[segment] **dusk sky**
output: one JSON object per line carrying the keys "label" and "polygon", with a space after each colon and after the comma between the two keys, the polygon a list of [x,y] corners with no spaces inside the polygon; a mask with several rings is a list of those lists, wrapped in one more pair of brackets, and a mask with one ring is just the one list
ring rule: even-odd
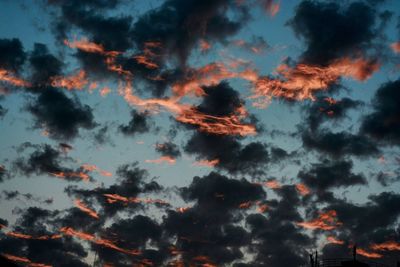
{"label": "dusk sky", "polygon": [[200,267],[224,266],[245,267],[286,267],[309,266],[309,254],[318,251],[320,259],[352,257],[352,249],[356,244],[358,260],[396,266],[400,255],[400,0],[93,0],[0,0],[0,256],[19,266],[41,267],[122,266],[146,267],[151,266]]}

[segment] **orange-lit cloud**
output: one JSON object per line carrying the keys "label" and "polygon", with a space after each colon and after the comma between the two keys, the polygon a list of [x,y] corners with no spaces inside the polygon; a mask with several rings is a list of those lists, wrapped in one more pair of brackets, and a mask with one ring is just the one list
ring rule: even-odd
{"label": "orange-lit cloud", "polygon": [[74,202],[75,206],[85,213],[92,217],[96,219],[99,219],[99,217],[97,213],[93,210],[86,206],[80,199],[76,199]]}
{"label": "orange-lit cloud", "polygon": [[115,62],[115,57],[107,57],[105,61],[107,66],[108,70],[118,73],[120,75],[124,76],[128,76],[128,77],[132,76],[132,73],[129,71],[123,69],[121,65],[117,65]]}
{"label": "orange-lit cloud", "polygon": [[229,66],[221,62],[217,62],[209,64],[194,70],[190,71],[185,78],[181,81],[173,85],[172,88],[174,95],[181,97],[192,94],[198,96],[204,95],[204,90],[203,92],[202,86],[208,86],[215,85],[222,81],[226,79],[239,78],[253,82],[255,82],[258,78],[258,74],[253,70],[248,68],[241,71],[234,69],[241,65],[241,63],[237,61],[232,61]]}
{"label": "orange-lit cloud", "polygon": [[98,238],[94,235],[88,233],[77,231],[76,231],[70,227],[64,227],[59,230],[63,233],[63,234],[74,237],[94,243],[98,245],[112,249],[120,252],[126,254],[133,255],[138,256],[136,255],[141,255],[141,252],[138,250],[134,250],[124,249],[119,247],[113,242],[109,240],[105,239]]}
{"label": "orange-lit cloud", "polygon": [[324,97],[324,101],[328,103],[330,104],[328,105],[334,105],[338,103],[336,102],[339,102],[334,99],[330,97],[326,97],[325,99]]}
{"label": "orange-lit cloud", "polygon": [[159,199],[143,198],[129,197],[131,198],[126,197],[116,194],[105,194],[103,195],[107,198],[107,202],[111,204],[117,202],[122,202],[126,204],[131,203],[137,203],[154,204],[169,205],[169,203],[165,201]]}
{"label": "orange-lit cloud", "polygon": [[100,94],[103,98],[104,97],[110,93],[111,91],[112,90],[108,87],[104,87],[100,90]]}
{"label": "orange-lit cloud", "polygon": [[267,181],[263,184],[267,187],[271,189],[278,189],[282,187],[280,183],[276,180],[269,180],[271,181]]}
{"label": "orange-lit cloud", "polygon": [[70,47],[71,48],[75,48],[88,53],[93,53],[102,55],[106,57],[105,60],[108,70],[115,72],[121,75],[133,76],[132,75],[132,73],[128,71],[122,69],[122,66],[115,64],[115,60],[118,55],[122,54],[122,52],[118,51],[106,51],[102,45],[91,42],[86,38],[82,38],[81,40],[75,40],[71,42],[67,40],[64,40],[64,44]]}
{"label": "orange-lit cloud", "polygon": [[200,40],[199,47],[200,45],[200,51],[204,52],[210,49],[211,48],[211,44],[205,40],[201,39],[203,40]]}
{"label": "orange-lit cloud", "polygon": [[307,229],[311,229],[332,230],[337,228],[337,227],[342,225],[342,223],[338,221],[337,222],[336,216],[337,214],[335,210],[330,210],[324,213],[320,213],[318,217],[317,218],[307,222],[301,222],[295,223],[299,226],[303,227]]}
{"label": "orange-lit cloud", "polygon": [[221,116],[223,117],[208,115],[200,112],[194,108],[191,108],[180,113],[176,118],[176,120],[184,123],[198,126],[200,131],[220,135],[239,135],[243,136],[256,134],[256,130],[254,125],[250,124],[245,124],[240,121],[244,116],[242,112],[243,109],[238,110],[238,114],[234,114],[227,116]]}
{"label": "orange-lit cloud", "polygon": [[236,110],[236,113],[229,116],[214,116],[205,114],[200,112],[194,107],[187,105],[178,103],[178,98],[162,99],[153,98],[144,100],[140,98],[132,93],[132,88],[131,81],[128,79],[125,87],[120,88],[120,92],[128,103],[136,106],[143,107],[157,113],[159,107],[163,107],[174,114],[177,121],[198,126],[200,131],[216,134],[227,135],[243,135],[241,136],[257,134],[254,125],[241,123],[241,119],[247,116],[247,112],[244,107],[241,107]]}
{"label": "orange-lit cloud", "polygon": [[376,258],[381,258],[384,256],[380,254],[375,252],[370,252],[365,250],[361,248],[357,248],[357,254],[361,255],[368,258],[373,258],[378,259]]}
{"label": "orange-lit cloud", "polygon": [[304,196],[310,194],[310,190],[307,186],[302,183],[299,183],[295,185],[296,189],[300,194]]}
{"label": "orange-lit cloud", "polygon": [[138,63],[145,66],[146,68],[151,69],[155,69],[159,68],[159,66],[144,55],[138,55],[133,57]]}
{"label": "orange-lit cloud", "polygon": [[24,234],[16,232],[7,232],[6,235],[16,238],[23,239],[40,240],[45,240],[58,239],[62,237],[59,235],[51,235],[35,236]]}
{"label": "orange-lit cloud", "polygon": [[42,264],[44,263],[36,263],[30,262],[32,261],[25,257],[21,257],[9,254],[3,253],[1,255],[11,261],[27,264],[27,266],[32,267],[52,267],[52,265]]}
{"label": "orange-lit cloud", "polygon": [[215,160],[200,160],[193,163],[194,166],[208,167],[212,167],[216,166],[219,162],[221,160],[217,159],[213,159]]}
{"label": "orange-lit cloud", "polygon": [[154,48],[158,48],[161,47],[161,43],[157,42],[146,42],[144,45],[143,54],[141,55],[137,55],[133,57],[137,62],[137,63],[145,66],[146,68],[151,69],[155,69],[159,68],[158,64],[152,61],[153,58],[158,56],[153,50]]}
{"label": "orange-lit cloud", "polygon": [[157,159],[150,159],[152,160],[148,159],[144,161],[147,163],[154,163],[156,164],[167,163],[171,165],[175,164],[176,163],[176,159],[170,156],[163,156]]}
{"label": "orange-lit cloud", "polygon": [[88,182],[90,181],[90,177],[87,173],[81,172],[53,172],[49,174],[59,178],[79,178],[86,182]]}
{"label": "orange-lit cloud", "polygon": [[396,251],[400,251],[400,243],[393,241],[386,241],[386,242],[378,244],[372,244],[370,247],[371,249],[376,250],[381,250]]}
{"label": "orange-lit cloud", "polygon": [[247,202],[240,203],[239,206],[240,209],[250,209],[248,208],[252,207],[253,203],[251,201],[247,201]]}
{"label": "orange-lit cloud", "polygon": [[333,244],[342,245],[344,244],[344,241],[337,239],[336,238],[332,236],[328,236],[327,239],[328,242]]}
{"label": "orange-lit cloud", "polygon": [[274,97],[292,100],[302,100],[309,99],[314,100],[314,94],[319,91],[325,90],[331,85],[337,82],[340,77],[348,77],[356,80],[363,81],[369,78],[373,73],[379,69],[379,65],[376,61],[368,60],[361,58],[355,59],[343,58],[333,62],[329,65],[324,67],[304,64],[299,64],[292,68],[286,65],[281,65],[277,68],[277,72],[280,78],[260,77],[255,84],[254,93],[251,98],[258,100],[252,105],[259,107],[266,107]]}
{"label": "orange-lit cloud", "polygon": [[189,207],[180,207],[176,209],[178,211],[176,212],[183,213],[187,212],[190,208],[191,207]]}
{"label": "orange-lit cloud", "polygon": [[111,172],[104,170],[101,169],[95,165],[91,164],[84,164],[80,167],[84,170],[90,172],[97,171],[100,175],[108,177],[111,177],[113,174]]}
{"label": "orange-lit cloud", "polygon": [[20,78],[16,77],[9,71],[0,68],[0,81],[6,82],[14,86],[21,87],[30,87],[31,85],[30,83]]}
{"label": "orange-lit cloud", "polygon": [[121,196],[117,194],[105,194],[103,195],[107,198],[107,202],[110,203],[114,203],[119,201],[120,202],[129,203],[129,198]]}
{"label": "orange-lit cloud", "polygon": [[263,2],[263,6],[265,10],[269,15],[273,17],[274,16],[279,12],[280,6],[280,0],[276,2],[273,0],[260,0]]}
{"label": "orange-lit cloud", "polygon": [[84,51],[84,52],[101,54],[109,56],[115,56],[119,54],[121,54],[121,52],[115,51],[106,51],[102,45],[91,42],[86,38],[81,38],[81,40],[75,40],[71,42],[67,40],[64,40],[64,44],[71,48],[75,48]]}
{"label": "orange-lit cloud", "polygon": [[392,52],[399,53],[400,53],[400,42],[396,42],[391,44],[391,49],[394,51]]}
{"label": "orange-lit cloud", "polygon": [[74,90],[72,89],[81,90],[88,84],[88,80],[86,79],[86,75],[85,71],[81,70],[77,73],[77,74],[69,76],[64,77],[62,76],[56,76],[51,78],[51,85],[54,87],[58,87],[65,88],[69,90]]}
{"label": "orange-lit cloud", "polygon": [[263,204],[259,203],[257,209],[258,212],[262,213],[266,212],[269,208],[270,207],[266,204]]}
{"label": "orange-lit cloud", "polygon": [[192,261],[195,262],[194,266],[209,267],[217,267],[217,265],[213,264],[208,256],[204,256],[200,255],[201,256],[196,256],[192,258]]}

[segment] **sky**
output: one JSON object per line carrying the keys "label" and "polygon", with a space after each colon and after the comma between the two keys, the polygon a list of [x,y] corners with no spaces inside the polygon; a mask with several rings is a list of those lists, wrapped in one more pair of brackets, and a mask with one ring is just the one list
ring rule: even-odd
{"label": "sky", "polygon": [[0,0],[0,253],[2,260],[21,266],[99,266],[254,267],[309,266],[310,254],[318,251],[319,259],[352,258],[353,247],[357,245],[357,260],[395,266],[400,259],[400,3],[396,0],[146,0]]}

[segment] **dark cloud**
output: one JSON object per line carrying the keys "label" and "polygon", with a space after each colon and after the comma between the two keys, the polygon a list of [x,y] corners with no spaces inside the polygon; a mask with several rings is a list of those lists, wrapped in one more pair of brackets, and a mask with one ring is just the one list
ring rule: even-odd
{"label": "dark cloud", "polygon": [[48,86],[50,78],[61,73],[63,65],[59,59],[50,54],[46,46],[42,44],[35,44],[34,49],[29,58],[32,74],[32,79],[34,87],[29,90],[37,95],[27,106],[27,110],[35,117],[35,127],[43,129],[48,132],[50,137],[59,140],[69,140],[75,138],[78,134],[80,128],[87,129],[91,129],[96,126],[92,112],[92,108],[87,105],[83,105],[77,98],[72,99],[68,97],[59,89]]}
{"label": "dark cloud", "polygon": [[149,113],[145,112],[140,113],[135,110],[131,110],[131,119],[127,125],[120,125],[118,129],[121,132],[125,135],[129,136],[133,136],[136,134],[142,134],[150,131],[152,126],[150,122],[149,121]]}
{"label": "dark cloud", "polygon": [[331,1],[313,1],[305,0],[300,3],[296,9],[294,17],[288,22],[297,35],[303,38],[307,46],[306,50],[302,56],[302,61],[313,64],[324,65],[335,59],[345,56],[353,55],[359,52],[368,50],[373,42],[373,39],[376,35],[375,29],[376,13],[375,9],[363,2],[359,1],[344,5]]}
{"label": "dark cloud", "polygon": [[241,98],[238,92],[231,87],[227,82],[222,82],[216,85],[202,88],[206,94],[201,103],[196,107],[200,112],[216,116],[227,116],[232,114],[240,107],[245,104]]}
{"label": "dark cloud", "polygon": [[116,212],[123,210],[129,211],[133,211],[143,207],[143,203],[132,202],[126,203],[117,201],[111,204],[107,201],[107,197],[103,194],[115,194],[127,198],[134,198],[139,196],[139,194],[143,194],[162,191],[162,187],[154,180],[147,181],[149,176],[147,171],[139,168],[137,163],[121,165],[117,170],[117,175],[119,178],[116,183],[111,185],[108,187],[99,187],[92,190],[88,189],[82,189],[75,186],[68,186],[65,190],[69,196],[78,197],[90,203],[97,203],[101,205],[102,209],[102,214],[107,217],[110,216],[114,216]]}
{"label": "dark cloud", "polygon": [[[214,1],[208,0],[204,1],[192,0],[187,1],[171,0],[167,0],[158,8],[150,11],[139,18],[135,23],[132,30],[132,35],[135,42],[139,48],[143,47],[145,42],[152,41],[160,41],[164,49],[164,53],[168,55],[175,55],[181,63],[185,63],[187,58],[191,51],[198,43],[200,39],[204,39],[210,42],[224,42],[226,38],[238,32],[248,19],[248,12],[244,5],[237,5],[235,1],[225,0],[220,0]],[[227,10],[231,10],[238,15],[233,20],[232,17],[227,15]]]}
{"label": "dark cloud", "polygon": [[337,158],[349,155],[352,155],[360,157],[367,157],[376,155],[379,151],[376,143],[363,134],[355,134],[345,131],[333,132],[328,128],[321,128],[321,125],[326,122],[330,122],[337,123],[347,116],[347,112],[351,109],[359,108],[363,103],[359,101],[352,100],[348,98],[343,98],[338,100],[328,97],[320,96],[311,105],[304,107],[306,125],[303,124],[299,126],[304,147],[311,150],[315,150],[323,154],[327,154],[333,157]]}
{"label": "dark cloud", "polygon": [[[31,70],[31,81],[35,86],[41,87],[48,84],[51,77],[61,74],[62,69],[64,64],[56,57],[50,53],[46,45],[35,42],[33,51],[29,54],[29,62]],[[40,93],[42,90],[34,90],[39,88],[34,87],[32,92],[36,92]]]}
{"label": "dark cloud", "polygon": [[[269,157],[268,151],[265,144],[258,142],[252,142],[244,145],[240,142],[241,138],[235,136],[223,135],[216,135],[197,131],[191,137],[184,148],[186,153],[197,155],[198,159],[213,160],[218,159],[219,161],[216,167],[226,170],[231,173],[237,173],[260,174],[263,168],[268,163]],[[201,103],[195,108],[199,111],[205,114],[215,116],[228,116],[234,114],[238,108],[244,105],[244,101],[240,98],[239,93],[230,87],[228,83],[223,82],[217,85],[203,88],[206,94]],[[250,117],[250,121],[255,119]]]}
{"label": "dark cloud", "polygon": [[315,132],[304,131],[301,137],[305,148],[315,150],[323,154],[327,154],[333,157],[337,158],[342,157],[348,155],[352,155],[362,157],[368,157],[373,156],[378,154],[379,150],[377,144],[364,135],[356,135],[345,131],[341,132],[334,133],[327,129],[322,129]]}
{"label": "dark cloud", "polygon": [[355,109],[361,106],[363,103],[360,101],[353,100],[349,98],[344,98],[337,100],[327,97],[319,97],[310,105],[304,108],[305,111],[306,121],[308,124],[311,131],[315,131],[321,124],[327,121],[332,121],[336,122],[346,117],[347,113],[350,109]]}
{"label": "dark cloud", "polygon": [[123,51],[131,47],[130,35],[128,34],[130,30],[130,26],[132,19],[131,17],[109,17],[105,15],[107,10],[111,10],[119,5],[121,1],[119,0],[106,1],[100,0],[96,0],[86,1],[83,3],[73,0],[75,1],[49,1],[50,6],[59,8],[60,14],[54,17],[55,23],[53,24],[57,37],[62,41],[67,38],[69,32],[77,28],[82,30],[89,35],[90,38],[97,43],[101,43],[107,50],[112,50]]}
{"label": "dark cloud", "polygon": [[396,81],[385,83],[378,89],[372,101],[373,103],[373,112],[366,116],[364,118],[361,125],[361,132],[369,135],[377,140],[390,144],[396,145],[400,144],[400,107],[399,105],[400,93],[399,89],[400,85],[400,80],[396,80]]}
{"label": "dark cloud", "polygon": [[[75,266],[82,267],[90,266],[84,262],[84,259],[87,255],[83,246],[76,241],[70,238],[59,238],[46,240],[30,239],[20,239],[9,236],[4,236],[0,241],[0,245],[2,248],[2,252],[21,257],[25,257],[34,263],[40,263],[49,265],[53,265],[69,267]],[[51,211],[36,207],[31,207],[25,210],[24,210],[14,226],[14,231],[20,233],[33,236],[51,236],[58,233],[58,229],[49,230],[48,225],[53,221],[54,217],[58,215],[58,211]]]}
{"label": "dark cloud", "polygon": [[[99,183],[68,185],[63,192],[73,201],[78,199],[97,214],[94,219],[78,204],[61,210],[17,207],[12,211],[17,220],[9,227],[7,221],[0,219],[0,227],[7,225],[0,233],[0,252],[28,258],[32,262],[64,267],[88,267],[95,260],[94,265],[137,266],[199,266],[272,267],[307,266],[309,250],[317,248],[328,234],[345,241],[343,246],[330,244],[323,247],[323,256],[346,257],[350,243],[367,249],[371,242],[399,240],[400,195],[393,191],[368,196],[362,204],[362,195],[348,195],[367,183],[364,162],[353,165],[352,156],[362,161],[383,152],[379,143],[399,145],[399,94],[400,80],[384,84],[377,91],[370,114],[362,118],[360,131],[334,129],[354,110],[359,112],[363,102],[344,97],[337,100],[323,96],[335,92],[342,87],[334,73],[329,81],[300,68],[311,64],[329,76],[328,67],[338,59],[364,57],[368,63],[376,63],[386,31],[392,12],[380,12],[379,6],[383,0],[356,0],[346,2],[302,0],[289,24],[305,44],[305,51],[295,63],[288,57],[285,62],[294,72],[286,77],[283,72],[278,74],[287,88],[277,88],[302,97],[320,82],[324,92],[317,92],[314,100],[304,107],[302,121],[296,134],[269,127],[268,137],[278,137],[277,143],[262,140],[263,136],[251,137],[206,131],[198,124],[183,123],[178,116],[204,115],[204,124],[213,123],[216,118],[234,118],[235,123],[254,126],[259,134],[264,132],[255,115],[245,113],[246,104],[243,96],[226,82],[201,87],[204,93],[188,100],[188,96],[178,103],[195,105],[184,114],[177,114],[177,122],[162,140],[155,144],[155,153],[177,159],[184,152],[205,164],[215,165],[216,172],[194,177],[188,185],[164,188],[136,163],[118,166],[115,179]],[[129,136],[158,132],[150,113],[133,110],[125,123],[96,124],[91,107],[78,98],[79,94],[50,86],[51,77],[64,75],[71,54],[86,73],[90,80],[115,82],[125,78],[110,69],[110,63],[132,73],[133,88],[138,95],[164,97],[171,86],[196,81],[200,72],[219,63],[210,64],[200,70],[187,65],[207,59],[190,58],[194,51],[199,52],[201,41],[215,47],[235,45],[257,54],[270,47],[262,37],[252,36],[246,41],[238,41],[242,36],[236,36],[250,19],[250,7],[255,7],[258,1],[224,0],[164,0],[143,14],[131,15],[136,1],[114,0],[42,0],[48,9],[60,54],[52,54],[45,44],[35,44],[32,52],[25,52],[19,39],[0,39],[0,67],[15,71],[17,77],[28,77],[32,86],[25,87],[29,100],[26,108],[33,116],[34,127],[41,129],[56,141],[55,146],[26,143],[16,149],[17,159],[5,159],[5,163],[10,163],[13,177],[41,175],[64,178],[69,181],[93,180],[89,172],[66,152],[80,153],[82,143],[69,144],[87,130],[97,145],[113,145],[111,138],[114,131]],[[334,231],[307,230],[296,224],[317,215],[322,210],[336,210],[339,225]],[[91,53],[80,50],[65,50],[64,39],[72,40],[76,34],[102,46],[107,51],[117,51],[122,53]],[[0,200],[46,204],[53,201],[14,189],[1,191]],[[399,181],[398,170],[392,171],[388,160],[381,172],[373,172],[374,179],[387,189]],[[311,190],[309,195],[302,195],[298,184],[286,185],[288,172],[292,174],[297,172],[296,180]],[[63,226],[87,233],[104,242],[61,233]],[[268,197],[263,187],[269,184],[249,181],[272,181],[272,177],[281,184]],[[35,236],[62,235],[53,239],[18,238],[6,233],[10,231]],[[368,64],[356,74],[366,78],[373,68]],[[0,164],[0,182],[12,175]],[[320,157],[318,163],[310,164],[308,155]],[[275,80],[266,76],[258,81],[270,82],[275,86]],[[178,129],[190,134],[182,141]],[[140,250],[140,255],[129,255],[128,250]],[[382,252],[386,255],[398,257],[398,252]],[[297,79],[304,83],[304,88],[296,88]],[[293,149],[294,137],[302,146]],[[0,105],[0,119],[7,111]],[[140,56],[152,63],[147,65],[139,60]],[[244,63],[244,67],[251,67],[253,63]],[[263,1],[272,6],[275,1]]]}
{"label": "dark cloud", "polygon": [[4,181],[4,179],[9,178],[9,173],[3,165],[0,165],[0,183]]}
{"label": "dark cloud", "polygon": [[300,266],[306,264],[308,260],[307,252],[313,244],[312,239],[307,235],[301,232],[299,228],[295,227],[294,222],[303,220],[297,209],[301,204],[299,197],[294,186],[287,186],[285,185],[276,191],[281,200],[273,200],[267,201],[268,209],[267,216],[256,214],[249,215],[246,219],[246,223],[250,229],[254,242],[250,247],[250,251],[256,252],[255,260],[251,262],[250,266],[274,266],[278,267],[291,266]]}
{"label": "dark cloud", "polygon": [[[343,200],[337,200],[330,204],[328,208],[336,211],[338,220],[343,224],[339,230],[342,239],[357,245],[368,250],[368,246],[374,243],[382,243],[388,240],[398,240],[398,227],[397,223],[400,213],[399,207],[395,203],[399,202],[400,197],[397,193],[391,192],[385,192],[375,195],[370,195],[367,202],[362,205]],[[390,256],[385,259],[393,262],[396,257],[396,253],[392,254],[382,251],[378,253]]]}
{"label": "dark cloud", "polygon": [[196,176],[189,187],[181,189],[183,198],[191,201],[196,200],[198,205],[204,207],[215,207],[209,212],[213,213],[213,212],[217,213],[226,209],[233,209],[238,208],[241,203],[249,201],[254,201],[259,200],[266,196],[264,191],[263,191],[261,186],[250,183],[244,179],[240,180],[230,179],[217,173],[213,172],[208,175],[201,178]]}
{"label": "dark cloud", "polygon": [[83,105],[78,99],[72,99],[67,97],[63,92],[56,88],[46,88],[39,96],[28,104],[27,109],[35,118],[35,127],[43,129],[48,132],[49,137],[59,140],[70,140],[78,136],[80,128],[90,130],[96,126],[92,112],[92,108],[87,105]]}
{"label": "dark cloud", "polygon": [[271,156],[270,157],[271,162],[277,163],[281,163],[287,161],[285,160],[294,159],[296,162],[296,158],[298,155],[298,151],[295,151],[289,152],[281,148],[277,147],[271,147],[270,152]]}
{"label": "dark cloud", "polygon": [[[127,257],[122,255],[119,252],[107,249],[97,248],[96,250],[100,259],[104,262],[111,262],[120,266],[132,266],[132,262],[135,266],[142,262],[152,262],[152,265],[161,266],[163,262],[168,254],[167,248],[160,248],[146,249],[146,241],[155,245],[162,237],[162,230],[161,226],[147,216],[137,215],[128,219],[122,219],[118,220],[104,230],[105,233],[113,233],[114,236],[123,237],[116,242],[117,246],[124,248],[124,247],[132,249],[138,249],[142,251],[142,255],[135,257]],[[131,261],[131,265],[126,264]]]}
{"label": "dark cloud", "polygon": [[66,152],[67,152],[73,149],[73,148],[70,144],[64,143],[59,143],[59,146],[61,149],[62,150]]}
{"label": "dark cloud", "polygon": [[44,205],[48,205],[53,203],[53,199],[51,198],[47,198],[47,199],[37,196],[35,196],[29,193],[22,193],[17,190],[11,191],[3,190],[1,196],[2,197],[6,200],[8,201],[13,200],[20,200],[20,201],[24,200],[31,203],[32,202],[37,202]]}
{"label": "dark cloud", "polygon": [[16,72],[19,72],[25,61],[27,56],[24,50],[21,41],[18,39],[15,38],[11,39],[0,39],[0,68]]}
{"label": "dark cloud", "polygon": [[[400,195],[393,192],[384,192],[376,195],[372,195],[369,197],[370,201],[363,208],[367,210],[364,215],[367,220],[363,221],[359,221],[360,226],[359,230],[363,230],[361,225],[365,225],[371,224],[376,227],[367,227],[370,229],[387,227],[394,224],[400,214],[400,208],[394,204],[400,200]],[[356,216],[351,219],[344,216],[347,216],[343,213],[341,217],[339,214],[339,220],[342,216],[342,221],[346,222],[350,219],[351,220],[355,220],[360,217]],[[373,218],[377,219],[374,223]],[[379,216],[381,213],[382,217]]]}
{"label": "dark cloud", "polygon": [[17,267],[19,266],[13,263],[13,262],[4,257],[0,255],[0,265],[6,267]]}
{"label": "dark cloud", "polygon": [[388,187],[397,182],[400,181],[400,173],[397,171],[392,173],[390,172],[383,172],[381,171],[375,175],[376,181],[378,181],[382,186],[387,187]]}
{"label": "dark cloud", "polygon": [[184,148],[187,153],[196,155],[200,159],[213,160],[218,159],[219,161],[216,167],[226,170],[231,173],[261,174],[265,165],[268,163],[269,159],[268,151],[266,145],[259,142],[253,142],[243,146],[236,138],[228,136],[220,136],[205,134],[207,133],[196,132],[190,139]]}
{"label": "dark cloud", "polygon": [[168,156],[173,158],[177,158],[181,156],[181,152],[180,151],[179,146],[171,142],[166,142],[164,143],[157,143],[156,146],[156,151],[160,153],[160,154],[164,156]]}
{"label": "dark cloud", "polygon": [[63,163],[71,162],[73,160],[71,158],[64,155],[58,150],[54,149],[50,145],[46,144],[42,145],[34,145],[27,143],[21,147],[22,152],[27,148],[32,148],[35,150],[28,155],[17,158],[13,163],[14,169],[19,172],[27,176],[36,175],[42,175],[42,174],[55,176],[55,177],[59,176],[66,180],[73,181],[82,181],[82,175],[86,176],[90,181],[91,177],[85,171],[80,168],[74,169],[67,167],[63,166]]}
{"label": "dark cloud", "polygon": [[8,111],[9,110],[0,105],[0,117],[1,119],[5,116]]}
{"label": "dark cloud", "polygon": [[306,184],[309,187],[318,191],[323,191],[333,189],[340,187],[346,187],[356,185],[365,185],[367,182],[364,176],[360,174],[354,174],[352,171],[353,165],[352,161],[346,161],[342,160],[336,161],[325,160],[320,163],[312,164],[310,169],[302,169],[298,174],[298,176],[302,182]]}
{"label": "dark cloud", "polygon": [[[112,51],[125,52],[126,50],[134,48],[131,32],[131,25],[133,20],[132,16],[110,15],[108,11],[112,11],[124,1],[116,0],[109,1],[97,0],[86,1],[82,3],[75,1],[50,1],[49,6],[55,8],[53,16],[53,30],[60,44],[71,38],[71,34],[78,30],[82,32],[84,36],[92,42],[100,45],[107,51]],[[115,73],[111,72],[106,64],[107,56],[99,53],[92,53],[78,50],[74,55],[88,74],[102,80],[105,78],[116,77]],[[121,55],[117,59],[119,65],[130,59]]]}
{"label": "dark cloud", "polygon": [[93,138],[95,143],[100,145],[104,145],[107,143],[113,144],[112,143],[112,139],[110,133],[109,135],[110,127],[109,125],[104,125],[106,126],[101,127],[94,133]]}
{"label": "dark cloud", "polygon": [[[177,238],[176,247],[181,252],[184,264],[193,264],[208,263],[220,266],[231,263],[235,260],[243,258],[240,248],[244,247],[250,243],[250,237],[245,229],[235,223],[239,222],[241,218],[239,206],[243,203],[260,201],[264,199],[266,195],[261,186],[250,183],[244,179],[240,180],[232,179],[213,172],[203,177],[195,177],[189,186],[180,189],[182,197],[186,200],[195,202],[193,206],[184,212],[169,211],[163,223],[164,229],[168,234]],[[196,262],[196,257],[204,255],[203,262]]]}
{"label": "dark cloud", "polygon": [[8,226],[8,221],[2,218],[0,218],[0,225],[3,225],[0,227]]}

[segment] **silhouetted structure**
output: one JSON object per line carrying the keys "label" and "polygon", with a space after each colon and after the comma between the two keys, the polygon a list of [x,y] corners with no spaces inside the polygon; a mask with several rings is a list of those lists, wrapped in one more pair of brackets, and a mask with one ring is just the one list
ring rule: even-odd
{"label": "silhouetted structure", "polygon": [[[313,267],[390,267],[387,265],[370,261],[363,261],[357,260],[357,248],[355,245],[353,248],[353,257],[351,258],[340,258],[326,259],[318,260],[318,254],[319,253],[315,252],[315,256],[312,254],[310,254],[310,266]],[[397,267],[400,267],[400,263],[397,263]]]}

